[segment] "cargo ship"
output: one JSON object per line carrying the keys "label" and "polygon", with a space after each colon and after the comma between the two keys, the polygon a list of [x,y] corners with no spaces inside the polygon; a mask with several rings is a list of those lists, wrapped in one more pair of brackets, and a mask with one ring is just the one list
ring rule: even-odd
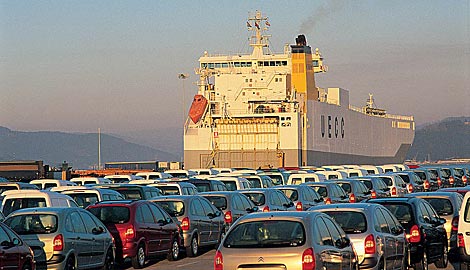
{"label": "cargo ship", "polygon": [[251,53],[228,55],[211,55],[206,51],[199,59],[199,66],[195,70],[198,77],[198,91],[191,105],[187,119],[184,125],[184,168],[239,167],[259,168],[280,167],[318,166],[328,164],[373,164],[402,163],[414,139],[415,125],[413,116],[389,115],[386,110],[376,107],[371,94],[363,107],[355,107],[349,103],[349,91],[342,88],[321,88],[316,85],[315,76],[325,73],[328,69],[318,48],[312,50],[304,35],[298,35],[294,44],[285,46],[282,52],[274,53],[270,50],[268,33],[271,22],[259,11],[249,15],[246,25],[250,34]]}

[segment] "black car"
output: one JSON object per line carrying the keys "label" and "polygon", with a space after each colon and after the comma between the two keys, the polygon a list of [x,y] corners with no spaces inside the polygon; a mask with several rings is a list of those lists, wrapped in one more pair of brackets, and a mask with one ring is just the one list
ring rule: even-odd
{"label": "black car", "polygon": [[448,261],[448,243],[446,231],[444,227],[445,219],[441,218],[430,204],[424,199],[413,197],[404,197],[400,198],[384,198],[367,200],[367,202],[374,203],[378,203],[386,207],[391,213],[395,215],[405,230],[409,246],[409,259],[410,265],[416,270],[428,269],[428,264],[434,263],[437,268],[446,268]]}

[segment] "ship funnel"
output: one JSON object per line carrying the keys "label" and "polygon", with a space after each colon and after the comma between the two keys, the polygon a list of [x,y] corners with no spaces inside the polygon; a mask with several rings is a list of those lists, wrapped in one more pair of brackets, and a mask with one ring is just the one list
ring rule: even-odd
{"label": "ship funnel", "polygon": [[301,35],[303,34],[299,35],[298,36],[296,39],[296,45],[299,46],[306,46],[307,44],[305,35]]}

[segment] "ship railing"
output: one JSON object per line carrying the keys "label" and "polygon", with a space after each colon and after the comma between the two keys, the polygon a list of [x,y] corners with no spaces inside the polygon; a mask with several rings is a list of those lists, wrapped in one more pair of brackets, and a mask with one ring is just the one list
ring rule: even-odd
{"label": "ship railing", "polygon": [[[398,120],[409,121],[414,121],[414,117],[412,116],[397,115],[391,114],[386,114],[382,115],[376,115],[374,116]],[[348,105],[350,110],[365,114],[370,115],[366,113],[365,107],[363,108],[356,107],[352,105]]]}

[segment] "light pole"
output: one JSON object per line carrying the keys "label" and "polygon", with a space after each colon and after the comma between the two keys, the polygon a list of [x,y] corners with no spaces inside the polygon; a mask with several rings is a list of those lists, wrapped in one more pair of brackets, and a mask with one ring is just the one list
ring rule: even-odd
{"label": "light pole", "polygon": [[183,121],[183,125],[185,124],[186,112],[185,114],[186,109],[185,111],[186,106],[185,101],[185,85],[184,81],[188,78],[189,78],[189,75],[187,74],[182,73],[178,74],[178,79],[182,80],[182,84],[183,100],[182,105]]}

